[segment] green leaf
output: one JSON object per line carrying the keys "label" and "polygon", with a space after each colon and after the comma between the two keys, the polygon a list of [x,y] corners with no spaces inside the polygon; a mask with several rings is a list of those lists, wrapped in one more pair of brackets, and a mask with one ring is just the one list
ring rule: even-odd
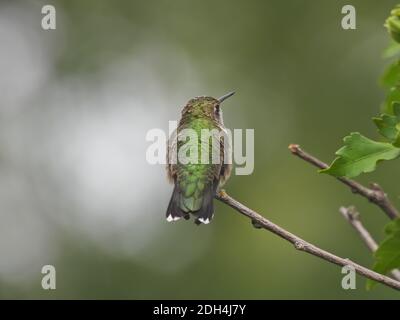
{"label": "green leaf", "polygon": [[383,114],[379,117],[371,118],[376,125],[380,134],[386,138],[396,147],[400,147],[400,102],[393,102],[392,105],[393,115]]}
{"label": "green leaf", "polygon": [[397,61],[388,66],[386,70],[385,70],[380,82],[383,86],[388,87],[393,87],[399,84],[400,80],[400,61]]}
{"label": "green leaf", "polygon": [[[395,233],[400,230],[400,218],[399,218],[390,222],[386,225],[384,230],[385,234],[389,236],[394,234]],[[400,248],[399,249],[400,251]]]}
{"label": "green leaf", "polygon": [[377,162],[384,160],[390,160],[399,157],[400,153],[400,148],[398,148],[389,143],[377,142],[369,139],[363,136],[359,133],[355,132],[344,138],[344,146],[336,152],[337,157],[328,168],[319,171],[337,177],[354,177],[364,172],[365,173],[371,172],[375,170]]}
{"label": "green leaf", "polygon": [[393,40],[397,41],[395,42],[400,42],[400,6],[396,5],[394,9],[391,10],[390,15],[386,20],[384,25],[388,30]]}
{"label": "green leaf", "polygon": [[[387,274],[392,270],[400,267],[400,219],[397,219],[387,224],[385,228],[386,237],[380,245],[376,252],[374,253],[375,263],[372,270],[382,274]],[[367,280],[367,290],[372,288],[378,283],[372,280]]]}
{"label": "green leaf", "polygon": [[396,117],[399,122],[400,122],[400,102],[396,101],[392,103],[392,107],[393,113]]}
{"label": "green leaf", "polygon": [[393,104],[396,102],[400,102],[400,90],[399,86],[395,86],[390,89],[388,94],[383,105],[383,111],[384,109],[385,113],[391,114],[395,113],[393,111]]}
{"label": "green leaf", "polygon": [[383,58],[391,58],[399,54],[400,54],[400,45],[394,41],[392,41],[390,45],[384,50],[383,54]]}
{"label": "green leaf", "polygon": [[399,132],[397,128],[398,120],[396,116],[394,116],[386,114],[382,114],[380,117],[376,117],[372,118],[373,121],[378,128],[378,130],[380,134],[388,139],[393,142],[397,139],[398,133]]}

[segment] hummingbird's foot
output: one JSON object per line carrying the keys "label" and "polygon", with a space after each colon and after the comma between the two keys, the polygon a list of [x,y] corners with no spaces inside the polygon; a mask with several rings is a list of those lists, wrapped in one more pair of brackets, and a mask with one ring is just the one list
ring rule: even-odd
{"label": "hummingbird's foot", "polygon": [[190,215],[188,214],[186,214],[183,216],[185,220],[189,220],[190,219]]}
{"label": "hummingbird's foot", "polygon": [[198,226],[202,224],[200,220],[199,222],[199,219],[197,219],[193,222]]}
{"label": "hummingbird's foot", "polygon": [[218,195],[219,197],[223,198],[227,197],[227,194],[225,190],[224,189],[220,189],[222,190],[219,190]]}

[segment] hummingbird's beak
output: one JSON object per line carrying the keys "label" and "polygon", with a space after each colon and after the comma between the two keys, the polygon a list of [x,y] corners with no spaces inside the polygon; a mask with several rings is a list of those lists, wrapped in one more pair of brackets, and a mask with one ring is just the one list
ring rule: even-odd
{"label": "hummingbird's beak", "polygon": [[217,100],[221,103],[228,98],[234,95],[236,93],[233,91],[231,92],[230,92],[222,96]]}

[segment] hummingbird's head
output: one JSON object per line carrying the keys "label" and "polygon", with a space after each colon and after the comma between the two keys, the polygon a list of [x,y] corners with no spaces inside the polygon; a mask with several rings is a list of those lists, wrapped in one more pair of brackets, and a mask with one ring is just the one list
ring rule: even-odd
{"label": "hummingbird's head", "polygon": [[194,98],[189,100],[189,101],[182,111],[182,116],[205,117],[215,120],[220,123],[222,123],[222,112],[220,106],[223,101],[232,96],[236,92],[231,92],[217,99],[212,97],[204,96]]}

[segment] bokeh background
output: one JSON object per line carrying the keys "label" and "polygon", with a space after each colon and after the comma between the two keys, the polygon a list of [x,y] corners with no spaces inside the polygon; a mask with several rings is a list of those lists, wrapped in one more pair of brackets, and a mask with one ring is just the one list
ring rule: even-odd
{"label": "bokeh background", "polygon": [[[355,204],[361,213],[363,221],[378,241],[388,217],[330,177],[318,174],[313,167],[289,154],[288,143],[296,143],[325,161],[330,161],[345,135],[354,130],[372,138],[378,137],[370,118],[378,113],[384,94],[377,81],[387,63],[381,53],[390,40],[382,24],[397,1],[318,1],[314,0],[280,1],[198,1],[176,0],[142,1],[121,0],[9,1],[1,0],[0,9],[0,298],[30,298],[223,299],[383,299],[399,299],[399,294],[380,285],[370,292],[365,290],[365,279],[357,276],[357,290],[341,289],[341,268],[295,250],[288,243],[267,232],[252,228],[248,220],[221,203],[216,204],[216,215],[212,225],[196,227],[192,222],[167,223],[163,218],[173,187],[166,182],[164,166],[147,164],[145,154],[150,142],[145,140],[147,130],[154,128],[168,129],[168,120],[178,120],[181,108],[189,98],[199,95],[219,96],[232,89],[238,92],[225,106],[225,123],[229,128],[255,128],[255,170],[251,176],[232,176],[226,187],[230,194],[280,225],[323,248],[367,266],[372,264],[371,255],[355,233],[338,212],[339,206]],[[379,181],[399,207],[398,162],[381,163],[378,171],[358,178],[361,182]],[[57,290],[44,291],[41,287],[41,267],[47,264],[55,265],[57,272]],[[357,30],[341,29],[341,7],[346,4],[355,5],[357,12]],[[41,26],[43,4],[53,4],[57,11],[57,30],[44,31]]]}

